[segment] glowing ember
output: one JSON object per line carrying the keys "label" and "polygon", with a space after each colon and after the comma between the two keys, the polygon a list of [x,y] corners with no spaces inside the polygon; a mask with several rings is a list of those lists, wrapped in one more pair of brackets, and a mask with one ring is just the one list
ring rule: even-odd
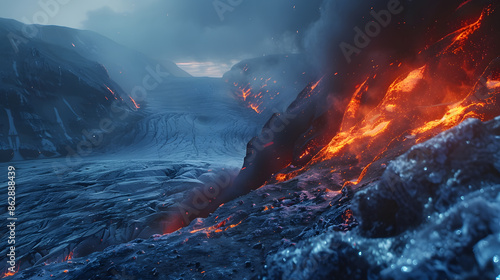
{"label": "glowing ember", "polygon": [[131,97],[129,96],[130,99],[134,105],[136,109],[139,109],[140,108],[139,104],[137,104],[135,100]]}
{"label": "glowing ember", "polygon": [[18,266],[17,266],[15,271],[11,271],[9,268],[6,272],[4,272],[1,278],[5,278],[10,276],[14,276],[15,274],[19,272],[19,265],[20,267],[19,263]]}
{"label": "glowing ember", "polygon": [[111,95],[115,95],[114,91],[112,90],[107,86],[105,87],[113,94]]}
{"label": "glowing ember", "polygon": [[[234,93],[245,105],[247,107],[259,114],[263,112],[266,108],[264,106],[265,100],[272,100],[280,94],[275,88],[273,89],[268,86],[272,79],[271,77],[267,78],[261,77],[255,77],[249,80],[253,81],[243,86],[236,82],[231,85],[235,87]],[[276,80],[272,81],[273,85],[278,84]]]}
{"label": "glowing ember", "polygon": [[10,276],[14,276],[18,271],[18,270],[14,272],[9,271],[4,273],[2,277],[3,278],[9,277]]}
{"label": "glowing ember", "polygon": [[321,79],[316,82],[316,83],[311,86],[311,91],[314,91],[319,84],[321,82],[322,78]]}
{"label": "glowing ember", "polygon": [[263,109],[260,108],[263,102],[261,100],[263,92],[262,89],[264,89],[267,85],[268,84],[264,84],[261,88],[261,91],[258,92],[254,94],[251,85],[249,84],[244,87],[238,87],[238,84],[239,83],[234,83],[234,86],[239,88],[236,89],[237,94],[236,95],[241,98],[246,105],[257,113],[261,113]]}
{"label": "glowing ember", "polygon": [[248,89],[241,89],[242,95],[243,100],[246,101],[247,97],[249,96],[251,92],[251,88],[246,88]]}
{"label": "glowing ember", "polygon": [[261,110],[260,110],[258,105],[252,104],[249,105],[251,109],[255,111],[256,113],[260,113],[263,111]]}
{"label": "glowing ember", "polygon": [[213,226],[198,229],[192,230],[191,229],[190,233],[204,232],[206,234],[207,238],[210,238],[212,233],[219,233],[235,227],[239,225],[244,221],[242,220],[235,224],[232,224],[228,225],[232,217],[228,217],[228,218],[224,220]]}
{"label": "glowing ember", "polygon": [[423,80],[423,75],[426,68],[426,66],[424,66],[420,68],[413,71],[409,73],[407,77],[401,81],[397,81],[392,84],[389,88],[390,95],[391,94],[399,92],[404,92],[408,93],[413,91],[417,85],[419,81]]}
{"label": "glowing ember", "polygon": [[263,210],[261,211],[267,211],[275,208],[272,206],[265,206]]}
{"label": "glowing ember", "polygon": [[488,89],[492,90],[500,88],[500,81],[496,81],[491,80],[487,81],[486,85]]}
{"label": "glowing ember", "polygon": [[70,252],[63,260],[63,262],[67,262],[72,260],[73,256],[73,252]]}
{"label": "glowing ember", "polygon": [[442,39],[443,40],[448,39],[446,38],[452,37],[451,44],[442,51],[442,54],[450,50],[451,49],[453,53],[457,53],[464,50],[463,49],[465,43],[469,37],[471,35],[481,27],[481,23],[485,15],[489,14],[490,10],[489,9],[485,9],[480,16],[478,20],[471,24],[462,28]]}
{"label": "glowing ember", "polygon": [[106,85],[104,85],[108,90],[114,97],[117,101],[117,97],[115,96],[115,92],[112,90]]}
{"label": "glowing ember", "polygon": [[468,0],[466,1],[459,6],[456,10],[458,10],[462,8],[464,6],[470,3],[472,0]]}
{"label": "glowing ember", "polygon": [[345,223],[347,224],[347,223],[351,222],[354,217],[353,215],[353,211],[351,209],[347,209],[343,214],[342,217]]}

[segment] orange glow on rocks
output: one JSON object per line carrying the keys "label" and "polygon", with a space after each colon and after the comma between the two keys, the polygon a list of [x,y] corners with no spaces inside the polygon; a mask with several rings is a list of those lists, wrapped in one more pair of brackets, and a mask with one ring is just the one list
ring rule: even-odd
{"label": "orange glow on rocks", "polygon": [[16,271],[13,272],[8,270],[5,272],[4,273],[2,276],[2,278],[7,278],[5,277],[14,276],[19,270],[19,266],[18,268],[17,266]]}
{"label": "orange glow on rocks", "polygon": [[140,108],[139,104],[137,104],[135,100],[131,97],[129,97],[132,102],[137,110],[138,109]]}
{"label": "orange glow on rocks", "polygon": [[202,232],[206,234],[207,238],[209,238],[215,233],[219,233],[238,226],[244,221],[242,220],[237,223],[229,224],[232,219],[232,217],[228,217],[228,218],[212,226],[199,228],[200,229],[194,229],[189,232],[192,234],[199,232]]}
{"label": "orange glow on rocks", "polygon": [[488,88],[488,89],[493,90],[500,88],[500,81],[496,80],[488,80],[486,84]]}
{"label": "orange glow on rocks", "polygon": [[73,256],[73,252],[70,252],[63,260],[63,262],[67,262],[72,260]]}
{"label": "orange glow on rocks", "polygon": [[[420,51],[420,64],[413,67],[379,68],[377,73],[372,73],[354,88],[345,107],[339,130],[325,147],[318,153],[303,167],[299,169],[283,171],[274,176],[274,181],[281,182],[289,180],[308,170],[314,165],[318,169],[338,174],[343,178],[345,183],[359,184],[371,170],[380,170],[386,163],[384,158],[397,156],[413,145],[423,141],[457,125],[469,118],[477,118],[484,121],[500,114],[500,107],[497,100],[500,93],[500,62],[494,61],[484,69],[465,68],[469,65],[474,65],[485,57],[484,51],[476,46],[483,39],[474,37],[476,41],[470,42],[469,38],[481,29],[482,23],[491,11],[486,8],[477,19],[435,43],[438,49]],[[395,77],[382,83],[387,87],[371,86],[388,76]],[[363,100],[371,99],[372,105],[363,104]],[[457,67],[457,62],[465,66]],[[388,75],[388,71],[397,71]]]}
{"label": "orange glow on rocks", "polygon": [[[418,83],[423,79],[423,75],[426,68],[426,66],[421,67],[421,68],[414,70],[407,75],[403,80],[399,81],[395,81],[389,88],[389,95],[386,99],[390,100],[392,96],[390,95],[395,95],[399,92],[406,92],[408,93],[413,91]],[[393,98],[397,99],[397,96]]]}
{"label": "orange glow on rocks", "polygon": [[484,18],[487,15],[492,11],[487,8],[482,13],[478,19],[474,22],[462,28],[442,39],[442,40],[446,40],[447,38],[451,38],[451,43],[444,49],[442,53],[449,51],[456,53],[463,51],[464,46],[470,36],[479,29]]}

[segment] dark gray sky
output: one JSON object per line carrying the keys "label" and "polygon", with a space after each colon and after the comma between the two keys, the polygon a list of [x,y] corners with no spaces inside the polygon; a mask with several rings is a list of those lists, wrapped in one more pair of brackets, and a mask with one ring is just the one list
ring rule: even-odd
{"label": "dark gray sky", "polygon": [[[26,23],[44,23],[71,27],[96,31],[122,44],[145,53],[154,58],[172,60],[188,71],[195,75],[219,76],[233,64],[241,59],[277,53],[300,52],[305,33],[310,25],[319,19],[322,0],[143,0],[139,1],[123,0],[22,0],[13,1],[0,0],[0,17],[14,18]],[[39,3],[57,3],[58,7],[47,5],[55,12],[46,19],[35,15],[44,8]]]}

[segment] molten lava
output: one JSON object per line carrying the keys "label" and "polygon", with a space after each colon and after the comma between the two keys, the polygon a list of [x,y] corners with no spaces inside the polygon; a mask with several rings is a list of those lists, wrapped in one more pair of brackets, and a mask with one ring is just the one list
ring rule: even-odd
{"label": "molten lava", "polygon": [[481,24],[485,16],[489,15],[493,11],[489,8],[485,8],[479,18],[474,22],[456,31],[441,40],[445,40],[451,37],[451,43],[441,52],[444,53],[451,50],[452,52],[456,54],[459,52],[464,50],[464,47],[470,36],[481,27]]}
{"label": "molten lava", "polygon": [[139,109],[140,108],[139,104],[137,104],[135,100],[131,97],[129,97],[136,109]]}
{"label": "molten lava", "polygon": [[[275,176],[275,181],[280,182],[289,180],[315,166],[317,170],[328,170],[339,175],[347,183],[359,184],[367,174],[374,172],[379,174],[389,160],[402,153],[414,144],[428,139],[443,131],[453,127],[468,118],[477,118],[484,121],[499,115],[498,97],[500,93],[500,63],[494,59],[499,55],[484,53],[488,46],[487,40],[491,35],[488,29],[482,31],[483,23],[494,10],[490,7],[486,7],[479,16],[470,21],[466,25],[446,36],[425,50],[418,52],[419,58],[417,65],[400,63],[398,68],[390,67],[396,63],[390,63],[388,67],[380,67],[356,86],[346,103],[339,130],[325,147],[310,160],[308,164],[299,169],[288,168]],[[363,104],[363,100],[379,100],[370,104]],[[398,77],[392,80],[382,81],[386,77]],[[301,155],[306,155],[310,151],[304,150]],[[389,86],[381,87],[381,83]]]}
{"label": "molten lava", "polygon": [[[476,118],[485,121],[500,115],[498,100],[500,93],[500,32],[491,32],[500,26],[499,17],[492,5],[485,8],[482,4],[476,11],[461,13],[456,22],[448,22],[439,28],[424,28],[426,40],[413,50],[405,49],[396,55],[385,55],[383,49],[366,50],[359,57],[358,63],[338,69],[306,87],[286,111],[290,118],[282,130],[275,133],[273,139],[260,143],[257,138],[249,143],[248,153],[243,167],[233,183],[233,192],[221,197],[204,210],[208,213],[220,205],[263,185],[284,182],[306,173],[297,182],[314,180],[331,184],[336,194],[342,194],[352,186],[363,186],[381,176],[390,161],[415,145],[459,124],[468,118]],[[274,98],[266,87],[270,79],[253,77],[246,85],[233,84],[235,95],[249,108],[258,113],[265,111],[266,98]],[[237,226],[242,222],[230,224],[229,218],[221,222],[215,221],[211,227],[202,223],[193,225],[191,233],[204,232],[208,237]],[[168,221],[167,233],[186,225],[179,215]],[[363,62],[371,54],[383,58]],[[273,206],[264,206],[262,212],[270,211]],[[345,221],[351,221],[350,212],[346,212]],[[270,124],[280,116],[276,115],[268,122]],[[374,48],[387,46],[373,43]],[[389,54],[397,54],[390,47]],[[467,21],[462,16],[470,16]]]}
{"label": "molten lava", "polygon": [[72,260],[73,256],[73,252],[70,252],[65,258],[64,256],[63,262],[70,262]]}
{"label": "molten lava", "polygon": [[[253,110],[258,114],[262,113],[266,109],[263,103],[266,103],[266,100],[271,100],[275,98],[281,93],[275,89],[271,89],[268,85],[272,78],[259,78],[255,77],[249,80],[253,81],[244,86],[240,86],[237,82],[233,83],[235,96],[240,99],[241,99],[245,106]],[[271,82],[276,85],[277,81],[275,80]],[[245,66],[244,71],[246,71],[249,67]]]}
{"label": "molten lava", "polygon": [[232,219],[232,217],[228,217],[228,218],[218,223],[213,226],[205,227],[197,229],[191,230],[190,233],[194,234],[192,233],[202,232],[206,234],[207,238],[210,238],[212,234],[217,233],[219,233],[238,226],[244,221],[242,220],[233,224],[229,224],[229,223]]}
{"label": "molten lava", "polygon": [[5,272],[3,274],[1,278],[5,278],[11,276],[13,276],[19,272],[19,266],[17,266],[15,271],[13,272],[8,270]]}
{"label": "molten lava", "polygon": [[492,80],[488,80],[490,81],[487,81],[486,85],[488,89],[493,90],[500,88],[500,81],[494,80],[496,81]]}
{"label": "molten lava", "polygon": [[116,95],[115,97],[115,92],[106,85],[104,85],[107,89],[113,96],[115,99],[116,101],[117,99]]}
{"label": "molten lava", "polygon": [[[270,90],[263,90],[267,87],[267,83],[270,79],[269,77],[260,87],[257,91],[252,88],[251,84],[247,84],[246,86],[239,86],[238,83],[233,83],[236,88],[236,96],[242,99],[246,106],[254,111],[259,114],[265,109],[263,106],[263,93],[268,93]],[[270,96],[270,98],[274,98],[274,96]],[[263,80],[263,78],[260,79]]]}

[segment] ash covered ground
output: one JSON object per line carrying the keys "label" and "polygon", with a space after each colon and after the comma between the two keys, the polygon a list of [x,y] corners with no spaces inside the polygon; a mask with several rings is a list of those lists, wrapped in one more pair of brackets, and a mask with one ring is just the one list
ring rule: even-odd
{"label": "ash covered ground", "polygon": [[[498,257],[500,247],[499,144],[500,122],[498,118],[486,123],[472,119],[421,144],[389,163],[381,178],[356,190],[335,188],[335,179],[313,174],[305,174],[285,183],[267,185],[220,207],[207,218],[194,220],[190,225],[171,234],[137,238],[145,228],[145,218],[157,212],[158,201],[167,200],[160,186],[180,182],[197,180],[179,172],[179,179],[165,180],[163,162],[133,162],[118,171],[129,181],[135,176],[144,186],[136,189],[129,184],[114,183],[105,189],[105,182],[75,177],[76,183],[53,186],[49,194],[44,190],[44,211],[29,211],[32,215],[57,212],[55,217],[44,222],[42,217],[18,230],[25,233],[34,228],[31,239],[54,227],[51,240],[67,248],[80,237],[86,242],[97,244],[121,243],[83,257],[46,265],[38,264],[15,275],[12,279],[314,279],[475,279],[494,279],[500,272]],[[111,160],[104,163],[89,163],[82,173],[105,175],[114,171],[98,171],[117,162]],[[81,211],[89,207],[106,207],[105,211],[86,210],[93,214]],[[68,202],[56,204],[51,194]],[[198,166],[200,177],[204,170]],[[28,169],[29,163],[21,166]]]}

